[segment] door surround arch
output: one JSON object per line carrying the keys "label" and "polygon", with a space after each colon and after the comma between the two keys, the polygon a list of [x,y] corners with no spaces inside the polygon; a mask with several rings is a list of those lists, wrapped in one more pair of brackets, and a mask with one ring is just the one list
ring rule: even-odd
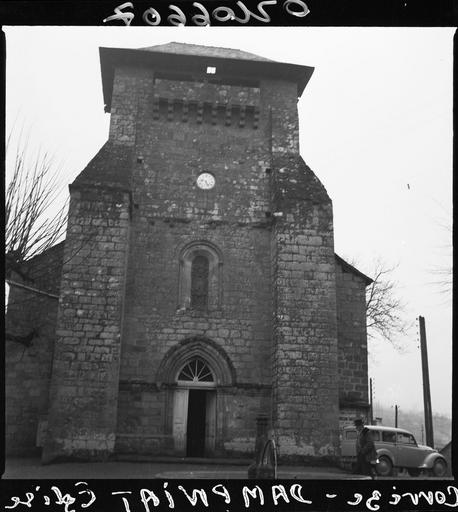
{"label": "door surround arch", "polygon": [[[184,340],[169,350],[163,359],[157,373],[157,384],[165,384],[168,389],[167,411],[168,425],[167,430],[173,438],[173,452],[179,456],[210,456],[214,454],[222,425],[217,421],[218,411],[222,407],[218,388],[230,386],[235,384],[235,370],[224,350],[211,340],[201,337],[192,337]],[[193,452],[193,447],[201,442],[200,453]]]}
{"label": "door surround arch", "polygon": [[236,374],[235,369],[229,357],[223,348],[213,341],[208,338],[199,336],[186,338],[170,349],[165,355],[157,371],[156,380],[158,384],[165,384],[172,385],[176,384],[176,380],[179,372],[189,359],[200,358],[207,362],[213,373],[216,387],[221,386],[232,386],[236,384]]}

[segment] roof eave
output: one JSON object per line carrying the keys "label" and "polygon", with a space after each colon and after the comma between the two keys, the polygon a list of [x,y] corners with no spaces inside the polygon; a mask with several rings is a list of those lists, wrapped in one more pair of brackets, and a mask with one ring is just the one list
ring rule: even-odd
{"label": "roof eave", "polygon": [[314,67],[271,61],[262,61],[228,58],[217,56],[187,55],[132,49],[99,47],[101,67],[104,103],[106,112],[111,111],[111,103],[114,73],[114,68],[122,64],[147,66],[155,64],[165,68],[178,68],[184,71],[195,71],[201,67],[212,65],[225,69],[233,73],[238,71],[247,76],[258,76],[259,78],[282,77],[298,83],[298,97],[301,96],[314,71]]}
{"label": "roof eave", "polygon": [[362,278],[367,286],[369,286],[372,282],[373,284],[373,279],[372,279],[363,273],[347,262],[342,258],[339,255],[335,254],[336,259],[344,268],[350,272],[355,274]]}

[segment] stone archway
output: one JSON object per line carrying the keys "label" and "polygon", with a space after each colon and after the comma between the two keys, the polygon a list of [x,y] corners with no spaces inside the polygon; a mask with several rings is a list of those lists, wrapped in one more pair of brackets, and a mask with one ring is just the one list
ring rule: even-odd
{"label": "stone archway", "polygon": [[219,408],[219,389],[223,386],[229,386],[235,384],[235,371],[227,355],[223,349],[210,340],[198,337],[185,340],[173,348],[166,354],[158,372],[158,381],[166,383],[170,390],[170,398],[169,403],[172,409],[168,415],[171,419],[170,429],[173,439],[174,452],[176,455],[197,457],[212,456],[215,452],[221,426],[217,421]]}

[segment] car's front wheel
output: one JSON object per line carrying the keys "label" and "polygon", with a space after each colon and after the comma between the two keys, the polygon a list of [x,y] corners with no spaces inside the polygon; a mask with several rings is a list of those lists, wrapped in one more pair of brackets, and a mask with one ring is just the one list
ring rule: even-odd
{"label": "car's front wheel", "polygon": [[378,458],[378,462],[376,465],[376,470],[378,475],[381,476],[388,476],[392,475],[393,465],[390,459],[386,456],[382,456]]}
{"label": "car's front wheel", "polygon": [[447,471],[447,463],[442,459],[437,459],[434,463],[432,470],[433,475],[437,477],[444,477]]}

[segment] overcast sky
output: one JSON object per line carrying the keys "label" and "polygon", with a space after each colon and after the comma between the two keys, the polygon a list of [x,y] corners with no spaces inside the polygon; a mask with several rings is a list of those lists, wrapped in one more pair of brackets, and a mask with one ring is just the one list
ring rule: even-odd
{"label": "overcast sky", "polygon": [[374,380],[375,401],[390,406],[398,404],[402,410],[422,409],[422,380],[416,317],[423,315],[426,319],[433,412],[451,414],[452,343],[451,330],[452,311],[451,292],[440,288],[435,271],[451,267],[452,165],[452,82],[453,28],[312,28],[286,27],[234,28],[102,27],[78,28],[7,27],[7,134],[13,124],[29,129],[33,140],[63,162],[62,184],[69,184],[96,153],[108,136],[109,114],[104,114],[98,50],[100,46],[138,48],[174,41],[237,48],[272,59],[315,67],[315,71],[299,103],[301,155],[325,186],[334,204],[335,248],[338,254],[357,263],[358,268],[370,275],[374,260],[381,258],[389,265],[399,265],[394,272],[398,294],[405,303],[405,318],[414,324],[408,336],[395,340],[405,348],[401,354],[381,340],[370,341],[369,373]]}

